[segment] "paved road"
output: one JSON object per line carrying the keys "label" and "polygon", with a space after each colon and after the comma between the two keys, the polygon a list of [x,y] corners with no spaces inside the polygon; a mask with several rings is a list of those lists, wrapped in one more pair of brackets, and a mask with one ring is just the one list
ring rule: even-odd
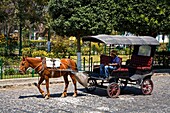
{"label": "paved road", "polygon": [[[79,84],[78,85],[78,97],[74,98],[73,96],[72,98],[73,85],[70,83],[68,91],[68,96],[65,98],[61,98],[60,96],[62,92],[64,87],[63,83],[54,84],[50,84],[50,86],[51,98],[47,100],[44,99],[39,93],[36,87],[32,85],[23,85],[0,88],[0,113],[170,113],[170,75],[165,74],[165,75],[159,74],[161,75],[156,75],[152,77],[152,79],[154,83],[154,89],[152,95],[145,96],[140,94],[139,92],[140,92],[138,88],[137,87],[129,86],[123,91],[122,91],[120,97],[115,99],[109,98],[108,97],[106,92],[107,91],[102,89],[98,89],[93,93],[91,94],[87,93],[85,89]],[[45,89],[45,86],[43,85],[43,89]]]}

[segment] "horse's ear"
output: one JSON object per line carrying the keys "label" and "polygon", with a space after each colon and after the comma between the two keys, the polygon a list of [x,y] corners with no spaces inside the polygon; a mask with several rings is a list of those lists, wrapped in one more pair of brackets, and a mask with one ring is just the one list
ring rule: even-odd
{"label": "horse's ear", "polygon": [[25,61],[25,57],[24,58],[23,56],[22,61]]}

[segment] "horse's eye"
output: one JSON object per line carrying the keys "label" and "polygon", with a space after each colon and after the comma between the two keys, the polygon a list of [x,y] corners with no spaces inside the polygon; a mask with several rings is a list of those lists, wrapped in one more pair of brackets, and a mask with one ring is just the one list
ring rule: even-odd
{"label": "horse's eye", "polygon": [[22,66],[24,66],[24,63],[22,63]]}

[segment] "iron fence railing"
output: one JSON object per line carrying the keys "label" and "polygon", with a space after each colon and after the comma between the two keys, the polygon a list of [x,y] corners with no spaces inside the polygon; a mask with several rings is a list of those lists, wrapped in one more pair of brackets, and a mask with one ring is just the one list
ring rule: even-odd
{"label": "iron fence railing", "polygon": [[[13,65],[9,65],[5,64],[1,58],[0,59],[0,79],[18,78],[37,77],[39,75],[31,68],[28,69],[26,74],[25,75],[21,75],[19,72],[19,66]],[[154,59],[153,65],[153,69],[159,69],[157,68],[165,69],[169,69],[170,67],[170,52],[158,52],[160,53],[156,53]],[[95,61],[94,63],[94,60],[91,56],[90,58],[87,56],[82,59],[82,63],[81,70],[84,71],[93,71],[93,65],[99,65],[100,63],[101,62],[97,62]],[[9,61],[14,63],[14,62],[18,64],[19,63],[15,60],[11,61]]]}

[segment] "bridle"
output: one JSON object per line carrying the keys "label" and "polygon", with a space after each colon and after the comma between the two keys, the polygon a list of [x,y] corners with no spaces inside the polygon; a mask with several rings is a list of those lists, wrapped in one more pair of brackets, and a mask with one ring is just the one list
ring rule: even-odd
{"label": "bridle", "polygon": [[[42,65],[42,68],[39,70],[37,70],[37,73],[41,74],[44,70],[45,68],[44,63],[45,65],[45,60],[43,58],[42,62],[41,62],[34,68],[32,69],[35,70],[40,66]],[[26,68],[24,64],[23,69],[24,67],[25,71],[21,70],[19,70],[25,73],[26,73],[27,66]],[[27,60],[27,62],[28,62],[28,61]]]}

